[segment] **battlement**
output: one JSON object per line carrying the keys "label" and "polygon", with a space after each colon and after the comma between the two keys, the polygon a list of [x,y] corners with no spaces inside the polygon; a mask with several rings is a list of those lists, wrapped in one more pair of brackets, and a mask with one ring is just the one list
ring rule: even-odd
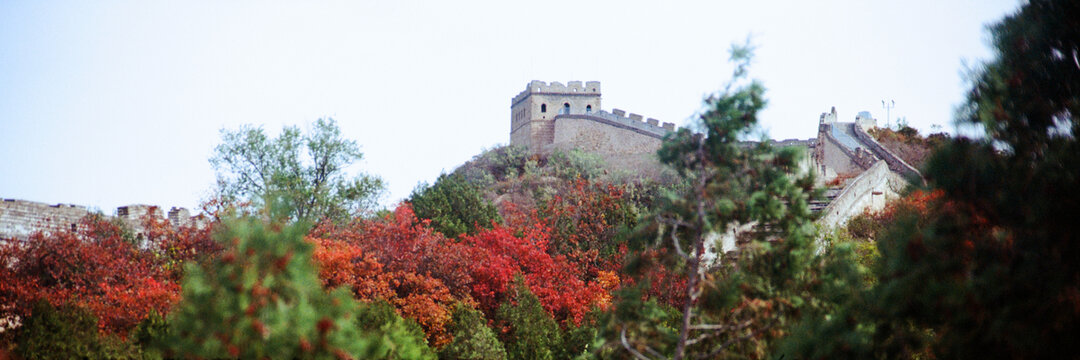
{"label": "battlement", "polygon": [[676,130],[675,123],[662,122],[653,118],[646,118],[641,115],[633,113],[627,114],[626,111],[619,109],[612,109],[612,113],[602,110],[587,114],[578,114],[560,115],[556,117],[556,120],[560,118],[596,118],[593,120],[604,120],[602,122],[636,131],[654,137],[661,138],[668,133]]}
{"label": "battlement", "polygon": [[582,83],[582,81],[570,81],[565,85],[556,81],[549,84],[543,81],[534,80],[529,83],[524,91],[512,98],[512,105],[516,104],[527,97],[532,94],[547,94],[570,95],[590,95],[601,96],[601,87],[599,81],[589,81]]}

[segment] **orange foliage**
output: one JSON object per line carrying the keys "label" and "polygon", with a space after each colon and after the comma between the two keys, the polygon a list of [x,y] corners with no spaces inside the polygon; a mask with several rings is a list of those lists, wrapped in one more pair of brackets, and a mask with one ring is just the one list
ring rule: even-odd
{"label": "orange foliage", "polygon": [[424,328],[433,345],[439,346],[450,340],[446,330],[453,304],[459,302],[474,304],[491,315],[506,298],[514,276],[522,276],[530,288],[540,299],[545,309],[559,320],[580,322],[591,306],[610,304],[610,290],[619,284],[618,276],[611,272],[604,272],[602,281],[584,281],[574,265],[562,256],[553,256],[547,253],[551,230],[532,214],[519,217],[529,222],[513,227],[500,225],[457,240],[447,238],[429,228],[427,220],[418,220],[408,204],[403,204],[384,219],[359,221],[344,227],[326,223],[313,230],[308,240],[316,245],[315,258],[320,267],[320,275],[327,286],[350,285],[360,300],[384,299],[394,305],[401,316],[415,320]]}

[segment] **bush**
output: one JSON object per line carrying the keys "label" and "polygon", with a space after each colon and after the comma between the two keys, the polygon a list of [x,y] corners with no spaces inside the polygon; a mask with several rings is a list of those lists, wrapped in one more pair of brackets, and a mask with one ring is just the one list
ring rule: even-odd
{"label": "bush", "polygon": [[42,300],[35,303],[32,314],[15,336],[14,355],[27,359],[111,358],[133,358],[138,356],[139,350],[116,335],[98,334],[98,320],[89,310],[71,305],[63,305],[57,308]]}
{"label": "bush", "polygon": [[605,163],[603,159],[600,155],[576,149],[573,149],[568,151],[556,150],[547,158],[547,165],[551,170],[552,174],[563,179],[571,180],[581,178],[589,180],[594,179],[604,174],[604,169]]}

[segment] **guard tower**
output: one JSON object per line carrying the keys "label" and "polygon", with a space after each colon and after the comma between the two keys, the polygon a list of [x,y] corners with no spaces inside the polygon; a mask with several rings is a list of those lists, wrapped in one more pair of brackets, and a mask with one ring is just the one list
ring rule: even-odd
{"label": "guard tower", "polygon": [[583,86],[582,81],[570,81],[567,85],[557,82],[547,83],[535,80],[529,83],[526,89],[512,99],[511,110],[511,145],[519,145],[528,148],[530,153],[545,152],[545,146],[554,142],[554,117],[563,114],[587,114],[599,112],[601,104],[601,93],[600,82],[596,81],[585,82]]}

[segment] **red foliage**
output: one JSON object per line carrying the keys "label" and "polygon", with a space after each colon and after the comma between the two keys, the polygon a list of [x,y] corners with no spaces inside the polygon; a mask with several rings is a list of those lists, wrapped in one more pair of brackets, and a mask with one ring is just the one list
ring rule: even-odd
{"label": "red foliage", "polygon": [[174,227],[167,219],[150,216],[146,216],[142,221],[142,233],[146,244],[163,256],[163,268],[169,272],[172,279],[177,282],[182,278],[183,263],[190,261],[204,261],[215,258],[222,253],[224,248],[211,237],[214,223],[209,223],[203,227],[191,226]]}
{"label": "red foliage", "polygon": [[633,215],[628,211],[624,186],[595,182],[579,179],[563,194],[557,195],[545,204],[543,218],[532,220],[542,222],[552,229],[550,252],[557,254],[563,254],[580,267],[580,271],[590,279],[595,278],[601,270],[615,271],[621,267],[622,256],[618,256],[615,238],[618,224],[632,221]]}
{"label": "red foliage", "polygon": [[562,255],[551,256],[548,250],[551,229],[538,220],[516,229],[496,224],[493,229],[483,231],[471,236],[463,236],[461,241],[473,247],[474,257],[480,261],[471,266],[473,296],[480,304],[480,308],[490,314],[505,300],[514,276],[521,274],[530,289],[540,300],[545,309],[558,320],[571,320],[578,324],[594,304],[605,305],[610,299],[608,292],[619,283],[613,272],[604,272],[603,281],[584,282],[578,269]]}
{"label": "red foliage", "polygon": [[546,310],[558,319],[579,322],[594,304],[605,305],[610,302],[609,290],[618,285],[618,278],[612,271],[594,275],[597,281],[585,282],[577,268],[562,256],[552,256],[547,252],[551,229],[533,216],[527,216],[529,223],[513,227],[500,225],[457,240],[447,238],[431,229],[426,220],[417,220],[409,204],[403,204],[385,219],[362,221],[346,226],[322,224],[311,233],[311,241],[317,245],[315,257],[321,268],[320,275],[327,286],[351,285],[358,298],[365,300],[384,299],[395,305],[399,313],[420,323],[436,345],[449,339],[444,329],[454,302],[475,303],[489,315],[505,300],[513,278],[517,275],[523,276],[531,290],[539,297]]}
{"label": "red foliage", "polygon": [[417,321],[424,329],[432,345],[440,346],[452,340],[445,327],[450,323],[452,307],[456,299],[452,294],[456,288],[459,295],[467,294],[468,275],[465,266],[467,251],[428,227],[426,222],[417,222],[410,206],[403,205],[385,219],[357,222],[350,226],[338,227],[326,222],[313,230],[309,239],[317,246],[313,257],[320,268],[320,276],[328,287],[350,285],[358,299],[368,301],[383,299],[393,305],[402,316]]}
{"label": "red foliage", "polygon": [[943,198],[944,193],[941,189],[928,192],[923,190],[916,190],[899,200],[889,203],[885,208],[873,215],[876,221],[883,223],[891,223],[900,211],[910,211],[920,214],[926,214],[932,205]]}
{"label": "red foliage", "polygon": [[28,316],[34,302],[44,299],[56,306],[69,303],[89,309],[99,318],[99,329],[104,332],[124,334],[145,318],[151,309],[164,313],[179,299],[179,287],[163,269],[153,253],[139,248],[123,237],[123,232],[117,225],[96,217],[88,217],[82,220],[79,232],[63,232],[52,234],[35,233],[26,243],[12,242],[0,246],[0,286],[0,303],[5,305],[0,311],[0,316],[18,315]]}

